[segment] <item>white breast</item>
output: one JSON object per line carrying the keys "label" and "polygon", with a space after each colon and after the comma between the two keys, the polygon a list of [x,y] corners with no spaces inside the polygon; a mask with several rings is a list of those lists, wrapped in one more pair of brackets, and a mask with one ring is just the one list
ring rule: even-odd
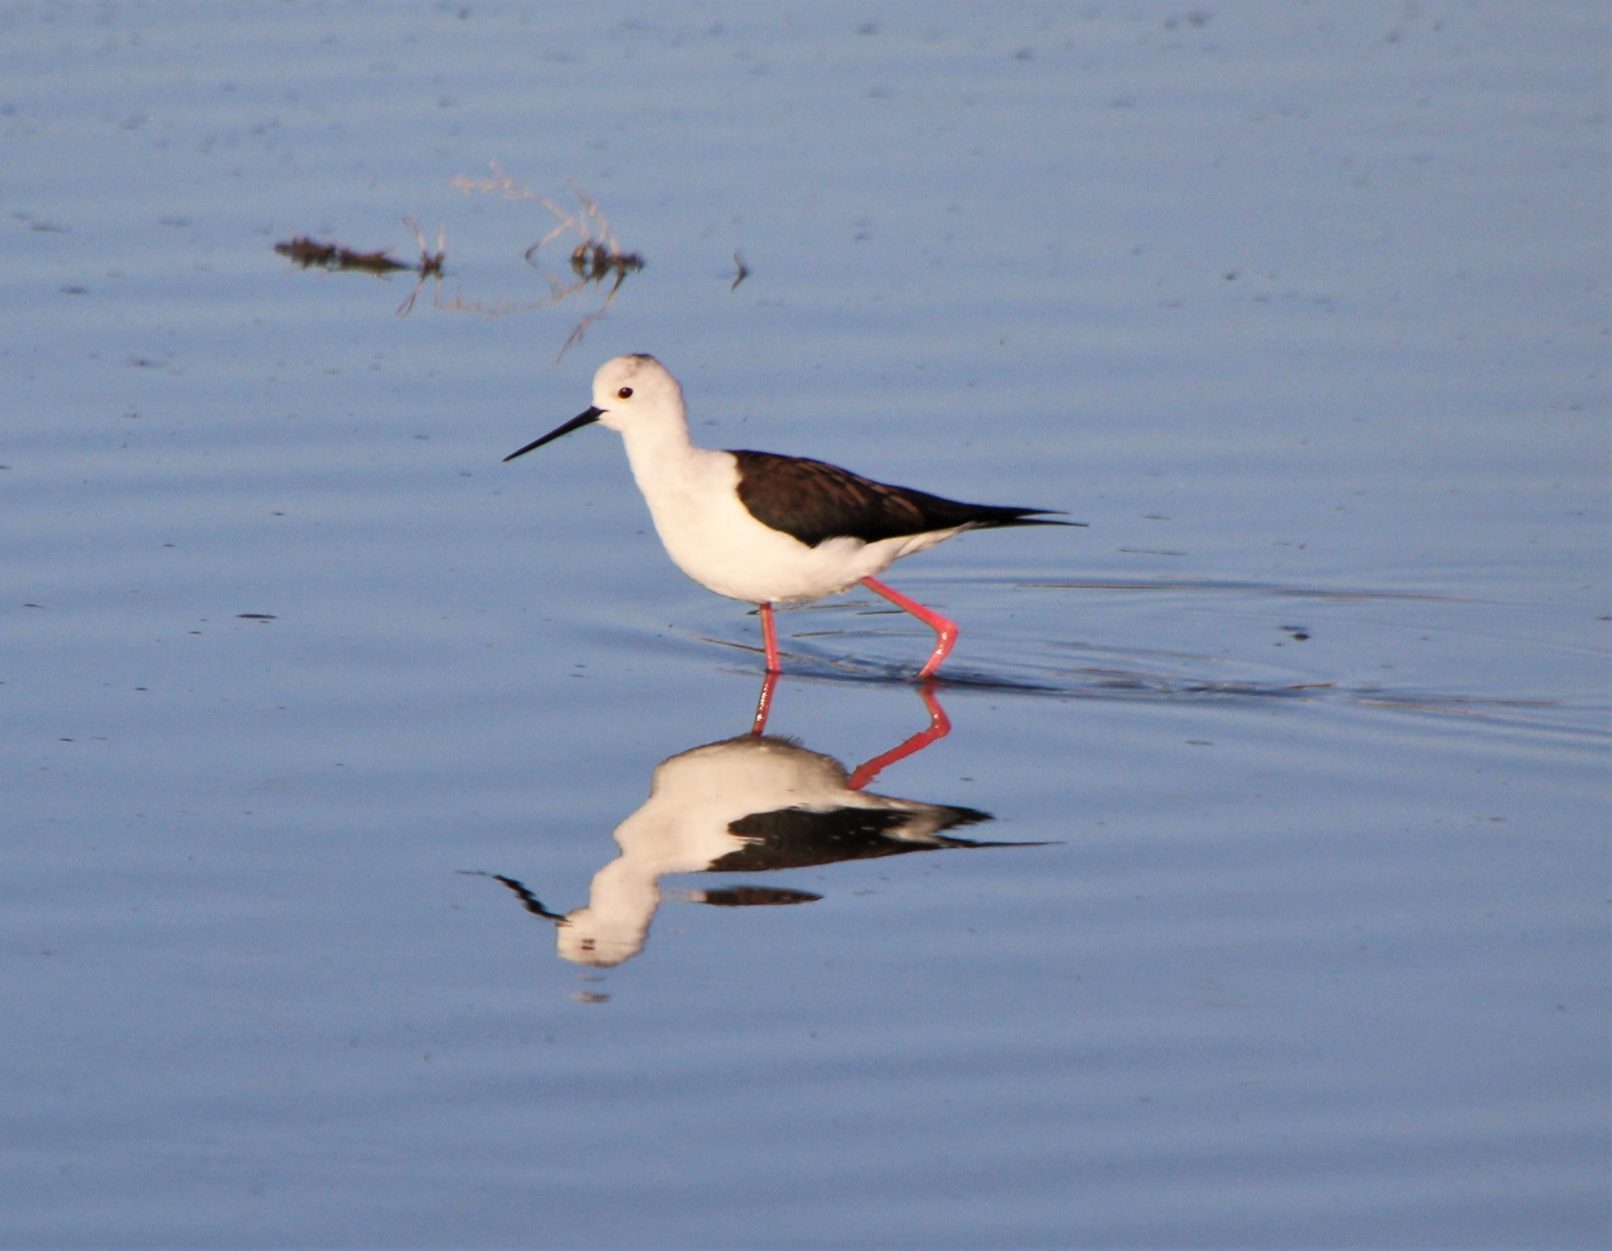
{"label": "white breast", "polygon": [[671,558],[688,576],[718,594],[753,603],[814,599],[838,593],[865,577],[878,573],[899,557],[941,541],[947,533],[884,540],[870,545],[851,538],[836,538],[811,547],[754,519],[738,498],[738,464],[730,453],[689,447],[686,454],[642,466],[629,439],[629,458],[662,542]]}

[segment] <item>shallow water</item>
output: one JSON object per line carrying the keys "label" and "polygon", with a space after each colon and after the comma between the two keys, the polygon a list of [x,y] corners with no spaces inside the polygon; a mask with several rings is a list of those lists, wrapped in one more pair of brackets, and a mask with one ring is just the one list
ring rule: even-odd
{"label": "shallow water", "polygon": [[[0,1241],[8,1245],[1191,1246],[1592,1247],[1609,1237],[1608,637],[1608,20],[1597,6],[945,7],[109,6],[0,8],[6,411],[0,442],[5,793]],[[613,434],[589,429],[506,467],[498,459],[585,406],[593,368],[622,350],[653,350],[682,378],[700,440],[801,452],[958,497],[1065,509],[1090,528],[973,535],[895,568],[889,580],[962,624],[932,701],[907,680],[931,645],[924,627],[862,592],[780,615],[786,665],[768,722],[779,743],[758,772],[746,742],[761,683],[756,616],[685,581],[660,552]],[[579,205],[572,179],[645,269],[556,299],[574,235],[522,255]],[[447,254],[442,282],[298,268],[272,249],[299,234],[417,259],[405,213]],[[938,835],[973,842],[903,854],[886,809],[838,825],[786,814],[802,788],[828,807],[882,795],[968,816]]]}

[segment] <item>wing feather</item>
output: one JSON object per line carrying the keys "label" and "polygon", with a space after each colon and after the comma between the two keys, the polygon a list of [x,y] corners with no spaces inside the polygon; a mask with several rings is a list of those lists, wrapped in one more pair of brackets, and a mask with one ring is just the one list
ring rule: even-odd
{"label": "wing feather", "polygon": [[881,483],[826,462],[748,450],[733,451],[739,470],[738,494],[748,511],[766,526],[789,534],[812,548],[834,537],[850,537],[868,543],[950,529],[1062,523],[1043,516],[1053,510],[970,504],[903,487]]}

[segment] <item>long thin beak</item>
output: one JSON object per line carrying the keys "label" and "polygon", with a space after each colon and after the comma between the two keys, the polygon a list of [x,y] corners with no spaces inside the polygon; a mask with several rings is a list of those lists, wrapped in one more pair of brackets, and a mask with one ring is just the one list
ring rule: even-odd
{"label": "long thin beak", "polygon": [[510,889],[520,900],[528,912],[559,924],[566,924],[567,918],[564,914],[556,913],[545,907],[526,887],[522,882],[504,875],[475,870],[460,870],[462,874],[489,877]]}
{"label": "long thin beak", "polygon": [[582,427],[596,422],[605,411],[595,406],[586,410],[557,428],[503,458],[504,464],[546,444]]}

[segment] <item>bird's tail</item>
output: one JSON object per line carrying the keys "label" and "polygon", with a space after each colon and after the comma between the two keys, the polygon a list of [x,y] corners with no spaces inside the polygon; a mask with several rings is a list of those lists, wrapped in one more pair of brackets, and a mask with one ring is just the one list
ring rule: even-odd
{"label": "bird's tail", "polygon": [[979,528],[994,528],[1037,525],[1053,525],[1086,528],[1087,522],[1065,520],[1062,511],[1007,506],[985,505],[971,506],[970,525]]}

